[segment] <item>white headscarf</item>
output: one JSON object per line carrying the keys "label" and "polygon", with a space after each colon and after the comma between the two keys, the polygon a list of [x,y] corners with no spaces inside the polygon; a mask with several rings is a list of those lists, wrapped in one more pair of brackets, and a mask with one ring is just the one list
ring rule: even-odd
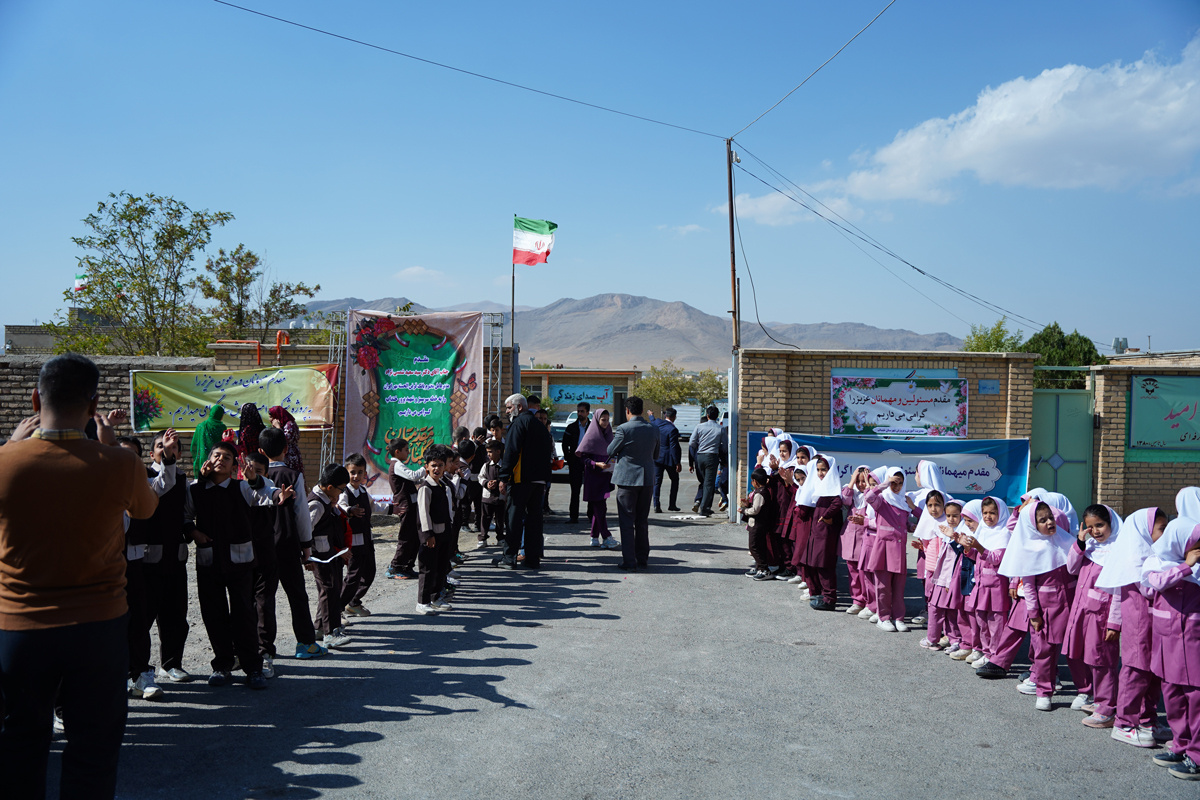
{"label": "white headscarf", "polygon": [[979,524],[975,532],[974,537],[984,549],[991,551],[1007,548],[1012,534],[1008,529],[1007,524],[1011,512],[1006,503],[998,497],[988,496],[996,503],[998,512],[998,520],[995,526],[987,526],[982,520],[982,500],[979,501]]}
{"label": "white headscarf", "polygon": [[859,471],[863,469],[870,469],[868,465],[859,465],[854,468],[850,475],[850,480],[848,484],[852,489],[853,493],[853,501],[855,509],[861,509],[866,506],[865,493],[859,490],[855,484],[856,477]]}
{"label": "white headscarf", "polygon": [[1076,538],[1070,531],[1058,526],[1059,518],[1055,517],[1056,531],[1049,537],[1037,531],[1036,514],[1039,503],[1031,503],[1022,510],[998,570],[999,574],[1012,578],[1021,578],[1042,575],[1066,564],[1068,554]]}
{"label": "white headscarf", "polygon": [[1194,519],[1200,519],[1200,487],[1183,487],[1177,494],[1176,501],[1177,512],[1179,516]]}
{"label": "white headscarf", "polygon": [[795,494],[795,505],[800,506],[815,507],[816,499],[812,496],[812,492],[816,485],[817,481],[815,473],[815,462],[811,461],[807,464],[797,466],[795,476],[802,472],[806,475],[804,483],[800,485]]}
{"label": "white headscarf", "polygon": [[917,526],[913,534],[914,538],[927,542],[936,536],[945,541],[949,541],[949,537],[941,528],[946,525],[946,516],[944,510],[940,517],[933,517],[926,508],[918,520]]}
{"label": "white headscarf", "polygon": [[891,477],[898,473],[906,480],[906,475],[902,467],[887,467],[884,474],[885,479],[879,482],[885,487],[882,492],[883,499],[890,505],[907,513],[911,510],[905,500],[904,488],[902,484],[900,492],[894,492],[890,487],[890,481]]}
{"label": "white headscarf", "polygon": [[1063,494],[1055,492],[1046,492],[1041,499],[1053,508],[1065,513],[1069,521],[1071,533],[1076,533],[1079,529],[1079,521],[1077,513],[1069,499]]}
{"label": "white headscarf", "polygon": [[917,466],[917,477],[921,487],[907,495],[918,508],[924,509],[925,499],[930,491],[937,490],[947,497],[942,476],[935,462],[928,460],[920,460]]}
{"label": "white headscarf", "polygon": [[1118,537],[1096,581],[1096,587],[1104,589],[1119,589],[1127,585],[1140,583],[1142,568],[1146,560],[1151,556],[1153,543],[1151,534],[1158,511],[1158,507],[1148,507],[1134,512],[1123,520]]}
{"label": "white headscarf", "polygon": [[790,444],[791,453],[789,460],[794,459],[797,452],[798,446],[789,433],[780,433],[776,438],[776,455],[781,459],[782,459],[780,447],[782,443],[786,441]]}
{"label": "white headscarf", "polygon": [[798,445],[796,452],[798,456],[799,449],[803,449],[807,451],[808,455],[810,461],[816,457],[817,453],[816,449],[810,445]]}
{"label": "white headscarf", "polygon": [[1101,543],[1092,538],[1088,537],[1085,548],[1088,558],[1102,567],[1108,564],[1112,556],[1123,522],[1120,516],[1111,507],[1104,505],[1110,516],[1111,534],[1105,542]]}
{"label": "white headscarf", "polygon": [[[1200,527],[1200,521],[1190,518],[1181,516],[1169,522],[1163,535],[1158,541],[1153,543],[1151,555],[1143,564],[1141,574],[1143,585],[1149,573],[1166,571],[1185,563],[1185,557],[1190,545],[1194,547],[1194,540]],[[1200,584],[1197,575],[1200,570],[1200,561],[1193,568],[1185,580]]]}
{"label": "white headscarf", "polygon": [[811,462],[815,465],[816,460],[823,459],[829,464],[829,468],[824,477],[820,479],[817,475],[815,466],[809,474],[810,478],[806,483],[813,482],[812,493],[813,500],[824,497],[840,496],[841,486],[837,471],[836,458],[822,454]]}

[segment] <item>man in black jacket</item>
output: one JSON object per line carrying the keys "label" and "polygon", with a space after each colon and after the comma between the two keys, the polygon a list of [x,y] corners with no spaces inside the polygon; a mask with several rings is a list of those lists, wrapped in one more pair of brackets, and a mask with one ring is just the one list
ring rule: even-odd
{"label": "man in black jacket", "polygon": [[505,437],[505,450],[500,463],[499,478],[507,492],[506,511],[507,525],[505,554],[494,562],[499,568],[518,569],[517,555],[523,545],[525,551],[524,568],[539,569],[543,551],[543,501],[552,476],[551,461],[554,454],[553,439],[549,431],[528,408],[526,398],[518,393],[506,398],[505,405],[510,421]]}
{"label": "man in black jacket", "polygon": [[660,501],[661,488],[664,475],[669,479],[670,486],[668,507],[670,511],[681,511],[677,504],[680,472],[682,463],[682,455],[678,430],[674,424],[677,414],[675,408],[669,407],[663,410],[663,418],[653,420],[653,424],[658,428],[660,440],[658,455],[655,461],[655,483],[653,497],[653,504],[655,513],[663,513]]}
{"label": "man in black jacket", "polygon": [[562,449],[569,471],[569,478],[571,489],[571,495],[569,507],[569,523],[577,523],[579,516],[580,497],[583,480],[584,468],[582,461],[576,456],[576,450],[589,423],[590,403],[580,401],[577,405],[577,419],[566,427],[562,441]]}

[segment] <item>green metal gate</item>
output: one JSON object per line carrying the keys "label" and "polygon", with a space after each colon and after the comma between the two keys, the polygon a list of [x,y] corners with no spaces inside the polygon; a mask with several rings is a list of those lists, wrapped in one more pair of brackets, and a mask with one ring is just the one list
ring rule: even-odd
{"label": "green metal gate", "polygon": [[1092,503],[1093,425],[1094,402],[1092,390],[1070,389],[1034,389],[1031,441],[1029,487],[1040,487],[1066,495],[1081,516],[1084,508]]}

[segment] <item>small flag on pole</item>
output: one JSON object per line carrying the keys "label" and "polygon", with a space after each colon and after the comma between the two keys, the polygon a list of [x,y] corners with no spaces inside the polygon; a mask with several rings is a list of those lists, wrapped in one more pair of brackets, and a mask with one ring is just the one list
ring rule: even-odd
{"label": "small flag on pole", "polygon": [[74,291],[76,292],[80,292],[87,288],[87,274],[78,274],[75,276]]}
{"label": "small flag on pole", "polygon": [[513,237],[513,263],[531,265],[546,262],[553,246],[557,224],[549,221],[515,217]]}

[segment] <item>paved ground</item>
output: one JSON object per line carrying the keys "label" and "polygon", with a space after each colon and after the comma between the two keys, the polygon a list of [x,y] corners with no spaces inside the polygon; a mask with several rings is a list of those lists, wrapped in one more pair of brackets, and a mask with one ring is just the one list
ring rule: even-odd
{"label": "paved ground", "polygon": [[[590,549],[579,528],[551,523],[542,573],[496,571],[483,550],[468,562],[454,612],[431,618],[413,617],[415,585],[381,579],[367,600],[375,615],[352,625],[352,648],[314,663],[282,659],[268,691],[255,693],[241,685],[210,690],[203,682],[171,687],[167,703],[132,702],[118,795],[125,798],[537,798],[944,797],[965,798],[1082,797],[1196,797],[1196,786],[1171,778],[1144,751],[1113,742],[1106,732],[1085,729],[1063,695],[1053,713],[1037,712],[1011,681],[984,682],[969,667],[918,648],[922,630],[890,635],[845,614],[812,612],[793,586],[747,580],[744,530],[718,522],[680,522],[654,517],[652,571],[628,575],[612,569],[616,554]],[[207,675],[198,618],[188,645],[189,669]],[[564,510],[567,489],[555,486],[552,504]],[[915,582],[910,582],[910,608],[917,609]],[[379,547],[381,572],[391,546]]]}

